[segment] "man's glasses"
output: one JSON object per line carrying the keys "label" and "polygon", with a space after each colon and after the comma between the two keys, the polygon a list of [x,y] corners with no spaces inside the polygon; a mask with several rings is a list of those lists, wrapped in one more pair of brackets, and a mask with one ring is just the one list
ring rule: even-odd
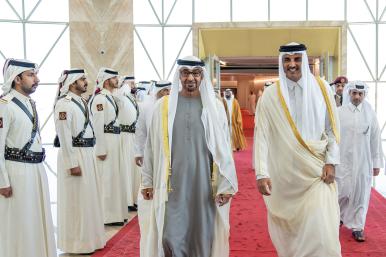
{"label": "man's glasses", "polygon": [[180,73],[182,77],[186,78],[190,76],[188,75],[192,74],[193,77],[196,78],[201,77],[202,73],[202,71],[200,70],[192,70],[194,71],[186,70],[182,70]]}

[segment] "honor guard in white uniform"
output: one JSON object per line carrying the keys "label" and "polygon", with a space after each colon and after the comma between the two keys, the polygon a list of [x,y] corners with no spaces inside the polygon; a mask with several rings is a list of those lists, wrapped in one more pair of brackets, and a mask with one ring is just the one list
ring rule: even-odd
{"label": "honor guard in white uniform", "polygon": [[123,160],[123,168],[126,174],[127,192],[127,203],[129,211],[137,211],[137,200],[140,183],[140,171],[134,160],[134,144],[136,125],[139,115],[139,108],[137,103],[131,92],[132,87],[135,78],[132,76],[126,76],[121,78],[120,87],[116,95],[119,99],[119,109],[120,107],[119,117],[121,132],[121,151],[124,157]]}
{"label": "honor guard in white uniform", "polygon": [[116,225],[121,226],[128,217],[127,203],[126,174],[122,167],[123,163],[122,158],[128,158],[122,155],[121,151],[120,124],[118,119],[119,113],[118,99],[113,96],[113,92],[118,88],[118,72],[108,68],[101,68],[98,74],[96,90],[90,102],[96,140],[96,144],[95,148],[97,159],[97,167],[102,187],[102,204],[104,216],[104,223],[107,225]]}
{"label": "honor guard in white uniform", "polygon": [[0,99],[0,222],[0,257],[56,257],[56,250],[50,204],[48,182],[43,162],[45,158],[45,152],[42,145],[39,129],[39,121],[35,103],[29,96],[36,91],[39,81],[37,74],[38,70],[37,64],[24,60],[7,59],[3,68],[4,82],[2,89],[4,94]]}
{"label": "honor guard in white uniform", "polygon": [[99,179],[96,167],[96,159],[94,150],[95,140],[93,127],[91,123],[88,105],[81,95],[87,91],[87,81],[83,69],[72,69],[63,71],[59,80],[58,96],[54,111],[55,123],[56,131],[58,136],[55,141],[55,146],[60,147],[58,153],[57,169],[58,173],[58,248],[65,252],[83,254],[93,252],[104,247],[106,242],[105,238],[101,200],[101,193]]}

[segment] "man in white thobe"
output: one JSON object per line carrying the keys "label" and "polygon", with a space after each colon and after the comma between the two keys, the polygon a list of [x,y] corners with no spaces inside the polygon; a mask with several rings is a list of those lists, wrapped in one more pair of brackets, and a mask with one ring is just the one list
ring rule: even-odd
{"label": "man in white thobe", "polygon": [[139,167],[135,164],[134,155],[134,145],[136,126],[139,115],[139,108],[137,103],[131,92],[131,87],[134,83],[134,76],[124,76],[120,82],[120,87],[116,95],[119,100],[119,117],[121,132],[121,151],[124,157],[123,160],[123,164],[122,168],[124,169],[126,175],[127,191],[127,205],[129,211],[137,211],[137,200],[140,184],[140,172]]}
{"label": "man in white thobe", "polygon": [[148,130],[150,125],[152,115],[156,101],[162,97],[169,94],[171,83],[168,81],[161,81],[153,83],[153,87],[149,89],[150,91],[148,97],[144,101],[140,103],[140,113],[137,124],[135,136],[135,163],[141,168],[143,164],[144,150],[146,142]]}
{"label": "man in white thobe", "polygon": [[338,183],[339,201],[341,213],[341,222],[348,228],[353,230],[352,234],[355,240],[359,242],[365,241],[364,230],[366,218],[371,192],[371,185],[373,176],[377,176],[380,172],[380,168],[384,168],[384,157],[382,147],[381,132],[378,123],[376,114],[369,103],[365,99],[368,93],[368,87],[363,81],[354,81],[349,83],[346,87],[343,95],[344,99],[343,106],[339,108],[339,115],[340,119],[342,140],[340,145],[341,153],[341,164],[337,166],[336,178]]}
{"label": "man in white thobe", "polygon": [[87,81],[83,69],[72,69],[63,71],[59,80],[59,85],[58,96],[54,111],[55,126],[58,137],[55,145],[59,148],[57,165],[58,181],[58,248],[64,252],[83,254],[93,252],[104,247],[106,242],[103,221],[103,216],[101,202],[101,195],[99,177],[97,173],[96,164],[96,159],[94,150],[95,140],[93,128],[91,123],[88,105],[81,95],[87,91]]}
{"label": "man in white thobe", "polygon": [[229,256],[229,200],[237,191],[237,181],[234,163],[231,152],[227,145],[225,132],[220,121],[222,113],[218,111],[222,107],[221,102],[217,101],[208,75],[204,67],[204,63],[196,57],[187,57],[177,61],[178,66],[174,79],[170,95],[157,101],[153,114],[146,145],[144,167],[142,174],[142,197],[151,203],[147,218],[142,219],[149,225],[145,234],[141,230],[142,236],[146,238],[141,250],[142,257],[224,257]]}
{"label": "man in white thobe", "polygon": [[97,169],[101,180],[102,196],[102,204],[104,216],[104,223],[107,225],[113,225],[120,226],[124,224],[124,221],[128,219],[126,181],[127,175],[122,167],[123,163],[122,158],[128,158],[122,155],[121,150],[120,124],[118,119],[119,111],[117,100],[112,94],[118,87],[118,72],[108,68],[101,68],[98,73],[96,90],[94,96],[91,100],[91,110],[95,132],[96,142],[95,150],[97,158]]}
{"label": "man in white thobe", "polygon": [[43,163],[45,155],[40,136],[38,115],[36,111],[35,103],[29,96],[36,91],[39,81],[37,74],[38,69],[36,64],[23,60],[7,59],[4,66],[4,83],[2,89],[5,95],[0,98],[0,223],[0,257],[56,257],[56,250],[47,177]]}
{"label": "man in white thobe", "polygon": [[271,239],[280,257],[341,257],[341,250],[339,240],[339,209],[336,185],[334,179],[335,165],[339,163],[339,123],[337,112],[332,93],[328,84],[312,74],[309,68],[306,47],[302,44],[292,43],[280,47],[279,66],[279,81],[274,85],[267,88],[258,103],[258,116],[256,134],[257,139],[255,147],[255,167],[258,190],[264,197],[268,214],[268,226]]}

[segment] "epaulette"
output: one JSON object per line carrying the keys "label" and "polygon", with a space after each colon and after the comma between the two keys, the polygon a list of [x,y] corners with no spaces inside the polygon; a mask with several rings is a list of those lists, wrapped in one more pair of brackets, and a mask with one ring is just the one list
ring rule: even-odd
{"label": "epaulette", "polygon": [[72,97],[73,96],[67,95],[64,97],[67,101],[71,101]]}
{"label": "epaulette", "polygon": [[6,95],[1,97],[0,99],[0,103],[2,104],[6,104],[10,102],[14,96],[12,94],[8,94]]}

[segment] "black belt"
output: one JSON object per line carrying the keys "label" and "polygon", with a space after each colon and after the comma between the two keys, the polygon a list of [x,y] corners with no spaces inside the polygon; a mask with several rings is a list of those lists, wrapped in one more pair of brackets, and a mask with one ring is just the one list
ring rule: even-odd
{"label": "black belt", "polygon": [[34,152],[30,150],[26,150],[15,148],[10,148],[6,146],[4,156],[6,161],[7,160],[25,163],[40,163],[44,161],[45,159],[45,151],[44,147],[42,150],[44,151],[40,152]]}
{"label": "black belt", "polygon": [[96,142],[96,139],[94,138],[73,138],[72,142],[72,146],[75,147],[94,147]]}
{"label": "black belt", "polygon": [[120,134],[121,130],[119,126],[108,125],[104,125],[104,133],[116,134]]}
{"label": "black belt", "polygon": [[120,128],[121,132],[135,133],[136,126],[135,128],[135,125],[137,124],[127,125],[122,125],[121,123]]}

